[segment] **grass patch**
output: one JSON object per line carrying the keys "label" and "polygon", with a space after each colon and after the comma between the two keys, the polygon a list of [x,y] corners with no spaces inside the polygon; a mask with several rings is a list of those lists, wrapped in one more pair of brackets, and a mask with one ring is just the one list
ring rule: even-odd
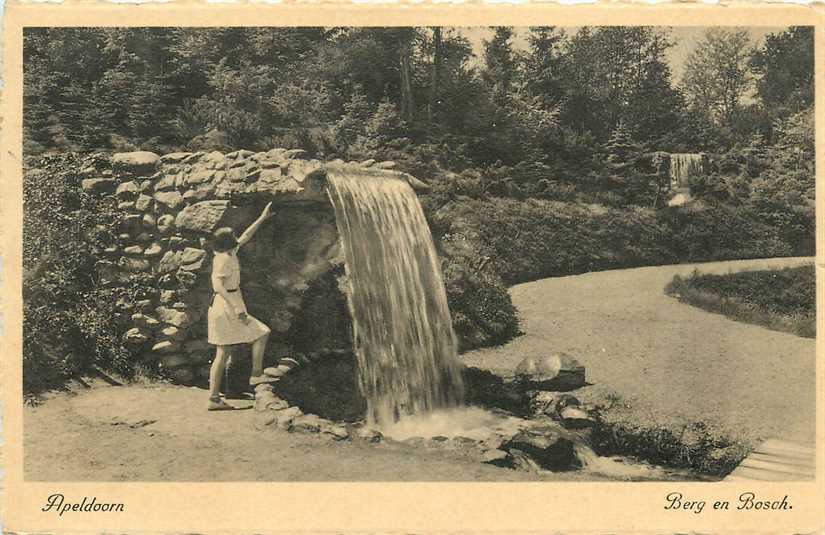
{"label": "grass patch", "polygon": [[605,403],[593,409],[596,424],[590,438],[593,449],[600,455],[618,455],[629,456],[662,466],[689,469],[708,476],[723,477],[730,473],[755,447],[754,443],[745,437],[736,437],[710,422],[700,421],[684,421],[680,419],[663,421],[651,416],[649,421],[639,421],[639,415],[631,409],[618,395],[607,399]]}
{"label": "grass patch", "polygon": [[816,338],[816,286],[814,265],[799,267],[718,275],[700,274],[697,270],[689,277],[683,278],[677,275],[665,288],[665,293],[684,302],[708,311],[721,314],[738,321],[759,325],[774,330],[788,332],[802,337]]}

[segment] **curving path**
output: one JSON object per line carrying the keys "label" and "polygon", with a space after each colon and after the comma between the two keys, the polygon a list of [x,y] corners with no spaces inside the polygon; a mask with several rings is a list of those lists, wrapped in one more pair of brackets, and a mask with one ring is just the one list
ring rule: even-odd
{"label": "curving path", "polygon": [[723,430],[746,440],[757,441],[771,437],[813,443],[815,439],[815,341],[739,322],[683,304],[663,293],[663,288],[676,274],[687,276],[696,268],[703,273],[722,273],[786,267],[813,263],[814,258],[782,258],[654,267],[590,273],[576,276],[545,279],[512,287],[511,294],[521,316],[524,335],[504,346],[464,354],[463,362],[508,376],[524,356],[565,350],[586,365],[588,386],[575,393],[585,402],[599,402],[616,393],[642,421],[713,422]]}

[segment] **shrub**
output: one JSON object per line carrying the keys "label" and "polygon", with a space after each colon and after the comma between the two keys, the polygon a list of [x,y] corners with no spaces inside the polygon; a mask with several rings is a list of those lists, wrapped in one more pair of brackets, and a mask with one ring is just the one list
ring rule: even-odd
{"label": "shrub", "polygon": [[746,272],[724,275],[701,275],[697,272],[688,278],[675,277],[665,290],[668,295],[676,296],[679,300],[709,311],[719,313],[740,321],[762,325],[771,329],[789,332],[805,337],[815,338],[816,286],[814,265],[807,266],[777,270]]}
{"label": "shrub", "polygon": [[720,205],[705,205],[668,208],[663,210],[609,207],[533,199],[523,201],[499,198],[481,200],[435,191],[434,195],[446,203],[438,208],[437,202],[425,201],[434,235],[450,237],[453,242],[462,241],[481,258],[488,258],[487,264],[507,285],[552,276],[562,276],[592,271],[654,265],[790,255],[801,251],[786,239],[781,231],[766,222],[751,208]]}
{"label": "shrub", "polygon": [[118,323],[123,319],[115,308],[122,291],[105,287],[97,278],[95,265],[102,249],[115,241],[114,230],[121,224],[114,198],[98,199],[85,194],[80,187],[80,170],[90,168],[101,169],[109,165],[106,157],[99,155],[84,157],[74,154],[42,157],[38,169],[24,175],[23,280],[23,379],[25,393],[35,393],[62,385],[67,378],[79,376],[96,366],[126,374],[130,373],[128,351],[114,333],[123,332]]}
{"label": "shrub", "polygon": [[501,278],[488,264],[488,259],[466,244],[447,236],[441,241],[442,268],[447,296],[454,327],[459,340],[460,350],[464,351],[486,346],[502,344],[519,334],[517,311]]}

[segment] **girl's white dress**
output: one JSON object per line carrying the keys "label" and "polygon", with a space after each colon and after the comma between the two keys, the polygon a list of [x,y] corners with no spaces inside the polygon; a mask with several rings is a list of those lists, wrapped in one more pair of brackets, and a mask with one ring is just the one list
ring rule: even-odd
{"label": "girl's white dress", "polygon": [[215,345],[227,345],[249,343],[270,332],[269,328],[257,319],[248,314],[246,322],[237,317],[238,312],[247,311],[240,288],[240,267],[236,250],[230,253],[218,253],[214,255],[211,278],[213,289],[222,277],[224,286],[229,291],[229,303],[220,295],[215,293],[210,307],[208,311],[208,343]]}

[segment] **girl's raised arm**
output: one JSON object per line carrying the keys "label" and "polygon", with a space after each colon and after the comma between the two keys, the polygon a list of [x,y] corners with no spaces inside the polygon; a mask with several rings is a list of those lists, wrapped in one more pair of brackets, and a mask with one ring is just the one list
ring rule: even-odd
{"label": "girl's raised arm", "polygon": [[266,206],[258,219],[249,226],[238,239],[238,245],[241,246],[248,242],[253,236],[260,226],[268,219],[275,215],[271,212],[271,202],[266,205]]}

